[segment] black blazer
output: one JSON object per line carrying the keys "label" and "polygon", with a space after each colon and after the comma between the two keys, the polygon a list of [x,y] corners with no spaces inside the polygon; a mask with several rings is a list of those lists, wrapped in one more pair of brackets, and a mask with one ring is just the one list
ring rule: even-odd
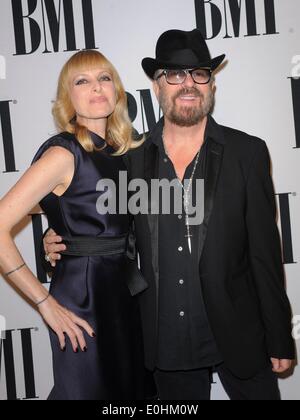
{"label": "black blazer", "polygon": [[[204,234],[199,240],[198,248],[199,264],[199,275],[208,316],[217,344],[227,366],[239,378],[249,378],[255,375],[270,362],[270,357],[289,359],[293,359],[295,355],[294,344],[291,333],[291,314],[289,302],[285,291],[280,239],[276,221],[276,208],[273,185],[270,173],[270,160],[265,142],[242,132],[219,125],[209,116],[214,135],[209,145],[205,182],[205,205]],[[158,215],[135,216],[135,229],[142,272],[150,287],[140,295],[140,302],[144,336],[146,366],[151,370],[155,369],[157,344],[159,277],[158,244]],[[161,136],[163,120],[161,120],[141,147],[132,151],[126,155],[126,159],[130,178],[144,178],[150,185],[151,179],[158,178],[158,147],[152,142],[151,137]]]}

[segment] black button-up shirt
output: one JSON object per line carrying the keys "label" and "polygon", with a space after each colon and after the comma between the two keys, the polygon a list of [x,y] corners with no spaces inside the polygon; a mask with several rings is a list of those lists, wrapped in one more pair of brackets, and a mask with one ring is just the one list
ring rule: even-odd
{"label": "black button-up shirt", "polygon": [[[159,221],[159,327],[157,365],[159,369],[172,371],[196,369],[213,366],[223,361],[219,353],[209,324],[203,300],[199,270],[198,252],[197,251],[198,237],[201,233],[202,225],[190,226],[192,253],[189,252],[184,210],[181,216],[173,213],[175,208],[171,206],[171,215],[159,214]],[[166,154],[161,137],[152,140],[159,146],[159,180],[166,179],[171,181],[177,178],[173,164]],[[205,140],[200,153],[191,190],[193,199],[193,205],[195,205],[195,191],[196,179],[204,179],[206,162],[207,146],[210,140],[209,119],[205,135]],[[184,179],[189,180],[192,174],[196,157],[186,170]]]}

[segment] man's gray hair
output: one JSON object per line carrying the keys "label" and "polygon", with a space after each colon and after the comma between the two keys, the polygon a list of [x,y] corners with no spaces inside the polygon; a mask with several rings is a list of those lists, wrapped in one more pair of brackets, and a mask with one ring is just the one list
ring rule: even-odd
{"label": "man's gray hair", "polygon": [[157,80],[157,78],[161,73],[163,70],[164,69],[160,69],[156,70],[155,74],[154,72],[153,80]]}

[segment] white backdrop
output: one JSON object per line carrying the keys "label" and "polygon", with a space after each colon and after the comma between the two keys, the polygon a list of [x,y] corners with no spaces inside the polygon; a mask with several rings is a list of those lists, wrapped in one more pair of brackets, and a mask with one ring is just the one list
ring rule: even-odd
{"label": "white backdrop", "polygon": [[[300,0],[110,0],[1,0],[0,15],[0,197],[12,186],[27,168],[40,144],[55,133],[51,112],[59,72],[64,62],[78,49],[96,47],[112,61],[120,72],[126,89],[131,95],[131,115],[135,116],[135,102],[137,114],[133,124],[141,133],[151,122],[151,102],[141,106],[141,92],[147,97],[151,84],[144,74],[140,65],[141,59],[146,56],[154,57],[157,38],[163,31],[174,28],[190,30],[198,26],[207,37],[213,56],[226,52],[228,61],[217,77],[217,97],[214,115],[218,122],[243,130],[266,140],[272,157],[274,183],[281,211],[278,223],[283,236],[284,255],[288,294],[293,308],[296,338],[300,338],[300,264],[300,179],[299,174],[300,152],[300,79],[300,46]],[[0,354],[0,399],[46,399],[52,385],[51,353],[47,331],[38,314],[17,295],[0,277],[0,331],[6,329],[6,339],[1,341]],[[26,261],[33,271],[37,271],[35,244],[39,242],[42,227],[48,226],[45,220],[30,216],[16,229],[16,240]],[[300,373],[297,367],[293,376],[279,381],[283,399],[300,399]],[[212,392],[215,400],[226,398],[217,378]],[[155,115],[158,119],[158,106],[151,93]]]}

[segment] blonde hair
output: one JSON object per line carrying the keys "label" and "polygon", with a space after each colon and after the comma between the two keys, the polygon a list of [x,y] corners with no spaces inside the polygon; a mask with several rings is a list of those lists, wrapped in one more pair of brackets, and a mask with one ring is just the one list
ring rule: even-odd
{"label": "blonde hair", "polygon": [[52,111],[57,128],[62,132],[65,131],[74,134],[77,139],[86,151],[91,152],[97,149],[92,140],[87,127],[80,125],[76,120],[76,113],[71,101],[69,84],[70,80],[70,74],[75,71],[80,71],[86,69],[92,69],[96,67],[100,67],[110,72],[116,89],[116,106],[114,111],[108,118],[106,133],[106,141],[116,150],[115,155],[124,155],[128,150],[136,148],[142,144],[143,140],[138,142],[133,139],[133,128],[128,113],[127,100],[127,96],[120,78],[115,68],[105,56],[99,52],[94,50],[84,50],[75,54],[66,62],[61,71],[58,82],[56,99]]}

